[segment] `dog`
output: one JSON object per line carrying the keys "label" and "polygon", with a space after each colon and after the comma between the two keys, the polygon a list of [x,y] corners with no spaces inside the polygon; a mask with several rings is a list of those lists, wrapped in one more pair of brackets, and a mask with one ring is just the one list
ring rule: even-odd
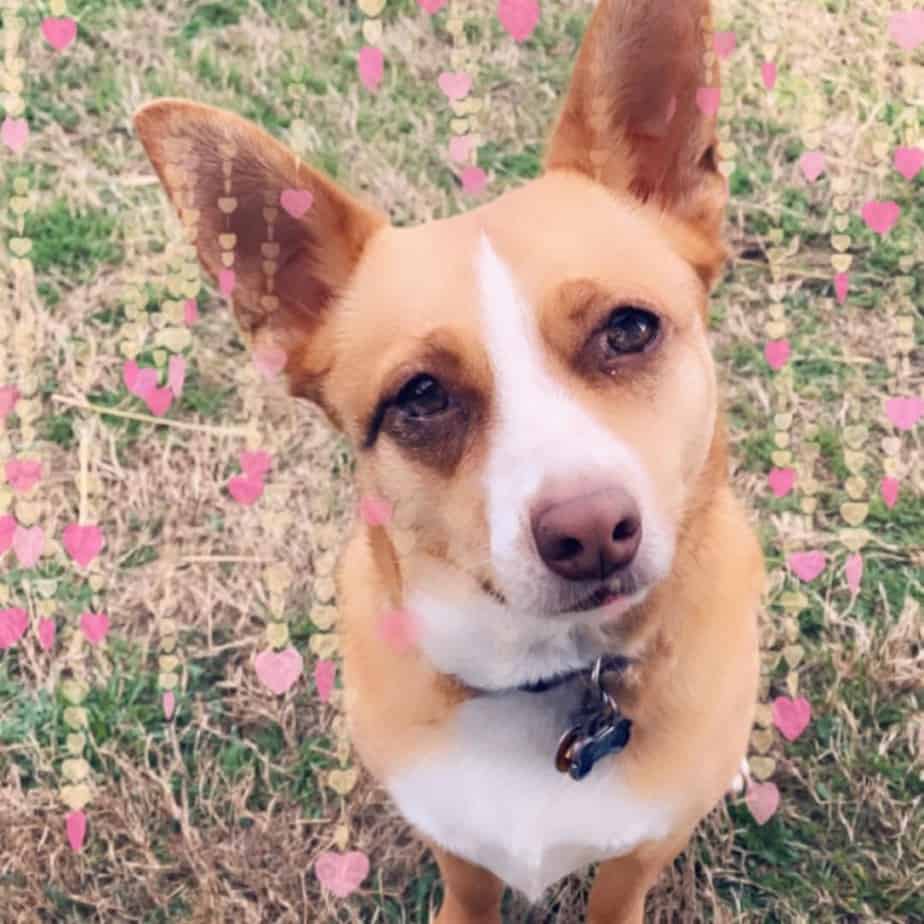
{"label": "dog", "polygon": [[[638,924],[648,890],[728,789],[746,752],[758,690],[758,616],[766,576],[761,547],[729,482],[727,428],[708,339],[708,300],[729,256],[722,232],[728,185],[718,165],[716,118],[697,102],[702,87],[718,87],[702,30],[710,17],[709,0],[601,0],[592,14],[538,177],[465,214],[400,229],[251,123],[206,105],[162,98],[139,109],[133,124],[180,216],[195,213],[197,256],[213,280],[226,267],[218,237],[234,234],[234,312],[253,349],[278,351],[291,394],[316,403],[354,446],[359,495],[388,505],[392,519],[357,519],[337,570],[339,626],[348,727],[361,760],[434,853],[445,887],[437,924],[497,923],[505,885],[535,900],[560,878],[598,863],[586,919],[593,924]],[[284,190],[309,191],[312,204],[299,218],[277,207]],[[382,614],[401,615],[405,644],[389,644],[382,633]]]}

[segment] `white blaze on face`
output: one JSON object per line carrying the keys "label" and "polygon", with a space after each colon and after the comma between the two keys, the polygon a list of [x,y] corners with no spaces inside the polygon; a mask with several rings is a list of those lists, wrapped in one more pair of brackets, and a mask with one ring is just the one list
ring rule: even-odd
{"label": "white blaze on face", "polygon": [[547,370],[534,309],[523,296],[509,267],[501,259],[483,233],[476,258],[484,338],[495,381],[494,410],[496,421],[484,476],[492,562],[503,592],[517,609],[550,596],[548,590],[557,580],[540,560],[532,537],[529,512],[544,482],[550,478],[605,479],[620,483],[635,497],[641,511],[642,541],[637,560],[663,576],[673,555],[673,537],[656,508],[652,484],[633,449],[599,424]]}

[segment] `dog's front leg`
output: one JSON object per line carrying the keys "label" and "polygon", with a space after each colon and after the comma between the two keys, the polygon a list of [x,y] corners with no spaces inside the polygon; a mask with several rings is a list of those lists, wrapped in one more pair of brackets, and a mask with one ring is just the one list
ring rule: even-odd
{"label": "dog's front leg", "polygon": [[504,888],[503,882],[487,870],[459,858],[431,844],[432,849],[440,869],[444,890],[443,902],[432,924],[501,924],[500,909]]}

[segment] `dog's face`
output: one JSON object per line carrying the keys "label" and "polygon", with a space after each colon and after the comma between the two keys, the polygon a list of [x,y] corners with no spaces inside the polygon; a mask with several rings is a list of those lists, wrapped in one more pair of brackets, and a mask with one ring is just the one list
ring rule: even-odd
{"label": "dog's face", "polygon": [[[545,175],[470,213],[408,229],[396,229],[243,121],[209,108],[167,101],[144,108],[135,121],[157,170],[177,204],[209,215],[221,195],[235,194],[239,206],[229,220],[218,214],[196,240],[203,263],[214,275],[219,268],[214,240],[222,230],[237,234],[237,312],[258,343],[284,349],[292,392],[316,400],[350,437],[357,453],[360,490],[390,502],[396,514],[391,524],[405,599],[420,622],[422,647],[438,667],[482,687],[509,687],[584,664],[595,628],[616,626],[670,572],[677,536],[709,457],[717,418],[716,382],[706,335],[707,296],[725,257],[719,231],[726,187],[715,166],[711,123],[695,105],[696,90],[703,85],[698,4],[678,12],[665,0],[644,4],[601,3],[588,30],[567,101],[551,141]],[[265,212],[286,188],[309,189],[314,199],[308,214],[296,219],[279,210],[268,237]],[[268,287],[265,243],[278,242]],[[223,144],[232,163],[229,184],[217,153]],[[176,182],[193,163],[197,180],[184,188]],[[610,60],[629,47],[636,58]]]}

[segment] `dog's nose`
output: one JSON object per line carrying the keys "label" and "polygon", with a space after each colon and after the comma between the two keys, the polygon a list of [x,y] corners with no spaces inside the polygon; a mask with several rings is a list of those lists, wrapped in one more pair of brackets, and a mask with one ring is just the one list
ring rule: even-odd
{"label": "dog's nose", "polygon": [[640,511],[634,498],[622,487],[613,486],[563,500],[538,509],[532,518],[532,530],[540,556],[551,571],[568,580],[605,580],[616,571],[629,565],[638,551],[642,534]]}

